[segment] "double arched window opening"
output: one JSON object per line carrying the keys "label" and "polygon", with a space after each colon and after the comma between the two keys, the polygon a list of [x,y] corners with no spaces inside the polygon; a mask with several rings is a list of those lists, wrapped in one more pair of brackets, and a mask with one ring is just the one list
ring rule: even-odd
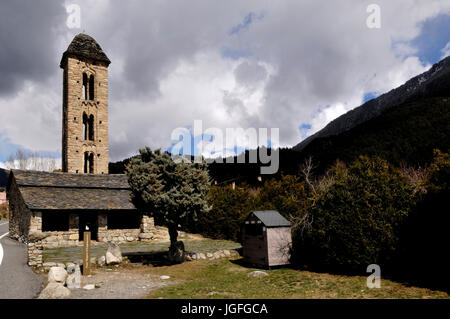
{"label": "double arched window opening", "polygon": [[91,115],[88,117],[86,113],[83,113],[83,140],[95,141],[94,140],[94,117],[95,116]]}
{"label": "double arched window opening", "polygon": [[84,173],[87,174],[93,174],[94,172],[94,155],[93,153],[85,152],[84,155]]}
{"label": "double arched window opening", "polygon": [[88,100],[88,99],[92,101],[94,100],[95,85],[94,84],[94,75],[90,75],[88,78],[88,75],[85,73],[83,73],[83,87],[82,91],[83,97],[84,100]]}

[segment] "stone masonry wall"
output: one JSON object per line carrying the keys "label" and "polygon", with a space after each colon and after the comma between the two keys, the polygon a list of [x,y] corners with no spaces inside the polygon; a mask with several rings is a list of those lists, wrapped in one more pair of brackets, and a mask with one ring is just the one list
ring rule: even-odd
{"label": "stone masonry wall", "polygon": [[[107,66],[87,59],[82,61],[75,58],[69,57],[65,66],[64,72],[63,123],[63,171],[73,173],[84,173],[84,152],[94,153],[94,174],[108,174],[108,168],[108,73]],[[87,116],[94,115],[94,140],[83,140],[83,115],[85,112]],[[94,85],[94,100],[83,99],[83,73],[87,73],[88,79],[92,74],[95,80]]]}
{"label": "stone masonry wall", "polygon": [[[79,216],[76,214],[69,214],[69,231],[56,231],[42,232],[42,213],[38,211],[27,214],[17,214],[15,218],[19,219],[19,223],[27,224],[27,230],[21,233],[16,231],[17,226],[14,226],[14,233],[18,236],[17,238],[27,244],[28,260],[28,265],[36,267],[42,266],[42,253],[44,248],[54,248],[80,246],[84,244],[79,239]],[[92,243],[95,244],[103,242],[112,242],[118,244],[126,242],[143,241],[148,241],[153,238],[154,220],[153,218],[145,215],[142,217],[140,229],[107,229],[107,215],[103,214],[99,214],[98,221],[98,241]],[[11,202],[16,203],[14,199]],[[28,223],[26,222],[28,217]]]}
{"label": "stone masonry wall", "polygon": [[16,183],[14,178],[8,188],[8,195],[10,216],[9,225],[9,236],[18,240],[22,242],[27,242],[29,233],[30,222],[31,216],[31,211],[27,208]]}

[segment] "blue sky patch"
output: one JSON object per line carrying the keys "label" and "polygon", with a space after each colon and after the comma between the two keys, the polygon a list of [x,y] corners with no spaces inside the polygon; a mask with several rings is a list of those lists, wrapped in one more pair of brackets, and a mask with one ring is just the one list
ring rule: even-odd
{"label": "blue sky patch", "polygon": [[262,13],[258,14],[254,13],[255,12],[250,12],[244,17],[243,22],[235,26],[230,30],[229,35],[235,35],[245,30],[248,30],[249,26],[256,20],[260,20],[263,19],[264,15]]}
{"label": "blue sky patch", "polygon": [[366,94],[365,92],[363,99],[363,103],[366,103],[368,101],[378,97],[379,95],[375,92],[367,92]]}
{"label": "blue sky patch", "polygon": [[416,54],[422,62],[433,64],[439,62],[442,56],[442,50],[450,40],[450,33],[447,31],[450,30],[450,15],[441,14],[434,18],[426,20],[422,25],[421,31],[420,35],[411,42],[412,46],[418,50]]}

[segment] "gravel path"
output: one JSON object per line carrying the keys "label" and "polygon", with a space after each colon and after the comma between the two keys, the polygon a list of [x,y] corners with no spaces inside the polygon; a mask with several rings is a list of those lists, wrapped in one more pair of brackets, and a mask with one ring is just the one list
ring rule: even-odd
{"label": "gravel path", "polygon": [[70,299],[139,299],[145,297],[150,291],[175,283],[174,281],[168,280],[163,280],[158,276],[149,274],[141,268],[129,269],[125,269],[121,268],[108,271],[109,270],[103,269],[94,271],[91,277],[87,277],[83,276],[82,281],[82,287],[89,284],[96,285],[100,287],[91,290],[79,289],[72,290],[71,293]]}

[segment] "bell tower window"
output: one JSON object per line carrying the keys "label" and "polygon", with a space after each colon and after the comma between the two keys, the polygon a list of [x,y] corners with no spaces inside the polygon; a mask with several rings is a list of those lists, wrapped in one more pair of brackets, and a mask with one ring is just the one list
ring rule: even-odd
{"label": "bell tower window", "polygon": [[84,173],[87,174],[94,174],[94,155],[93,153],[85,152],[84,155]]}
{"label": "bell tower window", "polygon": [[89,100],[94,100],[94,93],[95,89],[94,80],[94,75],[91,75],[89,79]]}
{"label": "bell tower window", "polygon": [[94,141],[94,132],[95,122],[94,115],[90,115],[89,118],[86,113],[83,113],[83,136],[83,140],[87,140]]}
{"label": "bell tower window", "polygon": [[88,137],[90,141],[94,141],[94,116],[92,115],[90,115],[88,123],[88,131],[89,135]]}
{"label": "bell tower window", "polygon": [[87,140],[88,132],[89,123],[88,122],[88,118],[85,112],[83,115],[83,140]]}
{"label": "bell tower window", "polygon": [[83,100],[86,100],[88,95],[88,78],[86,73],[83,73],[83,83],[82,94]]}

